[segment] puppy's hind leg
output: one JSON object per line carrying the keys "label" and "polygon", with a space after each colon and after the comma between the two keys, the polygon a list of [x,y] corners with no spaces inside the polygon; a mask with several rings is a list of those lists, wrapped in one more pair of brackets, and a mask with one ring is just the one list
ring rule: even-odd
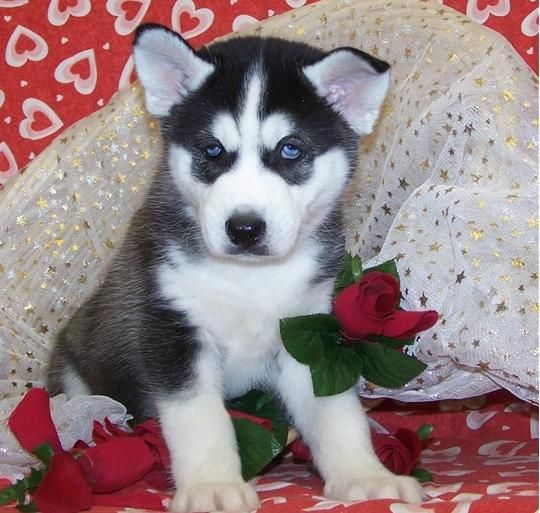
{"label": "puppy's hind leg", "polygon": [[91,391],[75,368],[70,359],[64,332],[60,334],[48,363],[49,365],[47,375],[47,389],[50,395],[53,396],[63,393],[69,398],[81,395],[90,395]]}
{"label": "puppy's hind leg", "polygon": [[70,398],[82,395],[90,395],[91,391],[79,374],[71,365],[67,365],[64,369],[62,380],[62,389],[69,399]]}
{"label": "puppy's hind leg", "polygon": [[219,374],[208,360],[199,362],[197,383],[188,390],[173,394],[157,402],[163,434],[171,455],[171,468],[177,490],[170,509],[176,513],[183,513],[203,511],[250,511],[256,509],[259,504],[257,495],[253,488],[243,480],[233,425],[223,403],[222,391]]}

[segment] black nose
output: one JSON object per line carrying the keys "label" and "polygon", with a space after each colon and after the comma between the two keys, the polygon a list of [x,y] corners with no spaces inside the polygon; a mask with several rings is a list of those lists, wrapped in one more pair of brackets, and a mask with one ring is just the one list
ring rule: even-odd
{"label": "black nose", "polygon": [[249,248],[255,245],[263,236],[266,228],[266,223],[259,217],[251,212],[246,214],[235,214],[228,219],[225,224],[227,234],[232,243],[243,249]]}

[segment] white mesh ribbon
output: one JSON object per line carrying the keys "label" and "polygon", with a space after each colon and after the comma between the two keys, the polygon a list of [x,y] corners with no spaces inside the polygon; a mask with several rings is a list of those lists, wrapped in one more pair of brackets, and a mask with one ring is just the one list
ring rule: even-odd
{"label": "white mesh ribbon", "polygon": [[[83,396],[72,398],[68,402],[63,394],[51,399],[51,416],[58,432],[63,449],[71,449],[78,439],[87,443],[92,440],[93,421],[103,422],[106,417],[114,424],[126,428],[126,421],[131,418],[123,405],[109,398],[101,396]],[[0,476],[9,476],[13,478],[19,478],[29,471],[30,467],[39,463],[37,459],[23,449],[9,429],[7,420],[10,414],[19,401],[20,397],[15,397],[0,401]]]}

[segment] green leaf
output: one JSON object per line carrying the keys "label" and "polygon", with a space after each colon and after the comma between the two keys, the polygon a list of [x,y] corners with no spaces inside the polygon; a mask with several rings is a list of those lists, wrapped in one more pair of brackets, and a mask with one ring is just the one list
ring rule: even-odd
{"label": "green leaf", "polygon": [[54,451],[48,443],[44,443],[35,447],[32,453],[41,461],[48,467],[52,458]]}
{"label": "green leaf", "polygon": [[16,500],[17,500],[18,494],[18,493],[16,485],[11,485],[1,490],[0,491],[0,506],[2,505],[6,505]]}
{"label": "green leaf", "polygon": [[227,402],[227,406],[233,409],[270,420],[272,423],[272,449],[275,455],[281,453],[285,445],[287,438],[289,426],[288,417],[278,401],[277,402],[272,394],[258,390],[251,390],[242,397],[231,400]]}
{"label": "green leaf", "polygon": [[400,340],[393,338],[386,337],[382,335],[369,335],[367,338],[368,341],[375,342],[383,345],[389,347],[396,349],[405,346],[414,344],[414,337],[408,340]]}
{"label": "green leaf", "polygon": [[23,480],[27,489],[34,489],[38,487],[43,477],[44,473],[42,470],[38,470],[34,468],[31,468],[31,471],[30,476],[27,477]]}
{"label": "green leaf", "polygon": [[428,366],[414,358],[394,349],[386,347],[382,345],[368,342],[360,342],[354,345],[354,349],[363,361],[363,365],[362,376],[368,381],[376,385],[386,388],[398,388],[406,384],[422,372]]}
{"label": "green leaf", "polygon": [[399,275],[395,261],[392,259],[370,268],[364,269],[364,274],[375,271],[391,274],[393,276],[399,281],[400,281]]}
{"label": "green leaf", "polygon": [[242,474],[245,480],[249,480],[253,477],[271,462],[274,458],[283,448],[276,454],[279,444],[271,432],[261,426],[246,419],[238,418],[234,418],[233,423],[238,443],[239,451],[242,467]]}
{"label": "green leaf", "polygon": [[26,493],[28,490],[37,488],[43,477],[43,471],[31,468],[30,476],[19,480],[14,484],[0,491],[0,505],[5,505],[11,503],[9,502],[17,501],[17,509],[30,512],[37,511],[33,502],[25,504],[26,497]]}
{"label": "green leaf", "polygon": [[317,397],[333,395],[341,393],[353,387],[358,380],[361,374],[363,366],[363,362],[357,355],[353,349],[347,346],[334,344],[325,346],[324,357],[310,367],[314,393]]}
{"label": "green leaf", "polygon": [[18,504],[23,504],[25,500],[26,496],[26,487],[23,479],[21,479],[16,482],[14,486],[17,494],[17,498]]}
{"label": "green leaf", "polygon": [[415,478],[420,482],[433,482],[433,477],[431,473],[427,470],[422,468],[415,468],[411,473],[410,475]]}
{"label": "green leaf", "polygon": [[359,281],[362,277],[363,275],[362,266],[362,262],[359,256],[358,257],[357,255],[352,258],[351,263],[351,272],[355,283]]}
{"label": "green leaf", "polygon": [[18,510],[24,513],[34,513],[38,511],[34,501],[33,501],[26,503],[22,504],[18,503],[17,508]]}
{"label": "green leaf", "polygon": [[310,315],[287,318],[280,320],[280,331],[282,340],[285,348],[295,359],[301,363],[309,365],[318,362],[322,357],[322,344],[330,342],[333,343],[338,343],[340,339],[339,333],[340,329],[339,322],[332,315],[326,314],[314,314]]}
{"label": "green leaf", "polygon": [[423,423],[419,428],[418,427],[417,434],[420,440],[426,440],[430,438],[432,434],[434,429],[433,425]]}
{"label": "green leaf", "polygon": [[334,294],[338,293],[343,289],[361,279],[363,274],[362,267],[362,262],[359,256],[355,255],[354,258],[350,253],[346,253],[343,260],[342,269],[337,276],[334,288]]}

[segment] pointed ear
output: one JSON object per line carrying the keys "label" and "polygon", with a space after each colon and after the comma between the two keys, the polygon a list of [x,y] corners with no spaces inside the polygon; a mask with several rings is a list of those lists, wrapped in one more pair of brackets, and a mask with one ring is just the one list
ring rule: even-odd
{"label": "pointed ear", "polygon": [[189,45],[176,33],[163,26],[155,24],[146,24],[138,27],[133,45],[134,62],[138,76],[145,90],[146,104],[148,111],[155,116],[160,117],[167,115],[173,105],[181,102],[187,94],[198,87],[215,70],[213,65],[199,57]]}
{"label": "pointed ear", "polygon": [[372,132],[389,85],[389,65],[361,51],[351,48],[341,48],[331,52],[317,62],[304,68],[304,73],[313,85],[320,96],[326,99],[333,109],[342,115],[351,127],[360,135],[365,135]]}

